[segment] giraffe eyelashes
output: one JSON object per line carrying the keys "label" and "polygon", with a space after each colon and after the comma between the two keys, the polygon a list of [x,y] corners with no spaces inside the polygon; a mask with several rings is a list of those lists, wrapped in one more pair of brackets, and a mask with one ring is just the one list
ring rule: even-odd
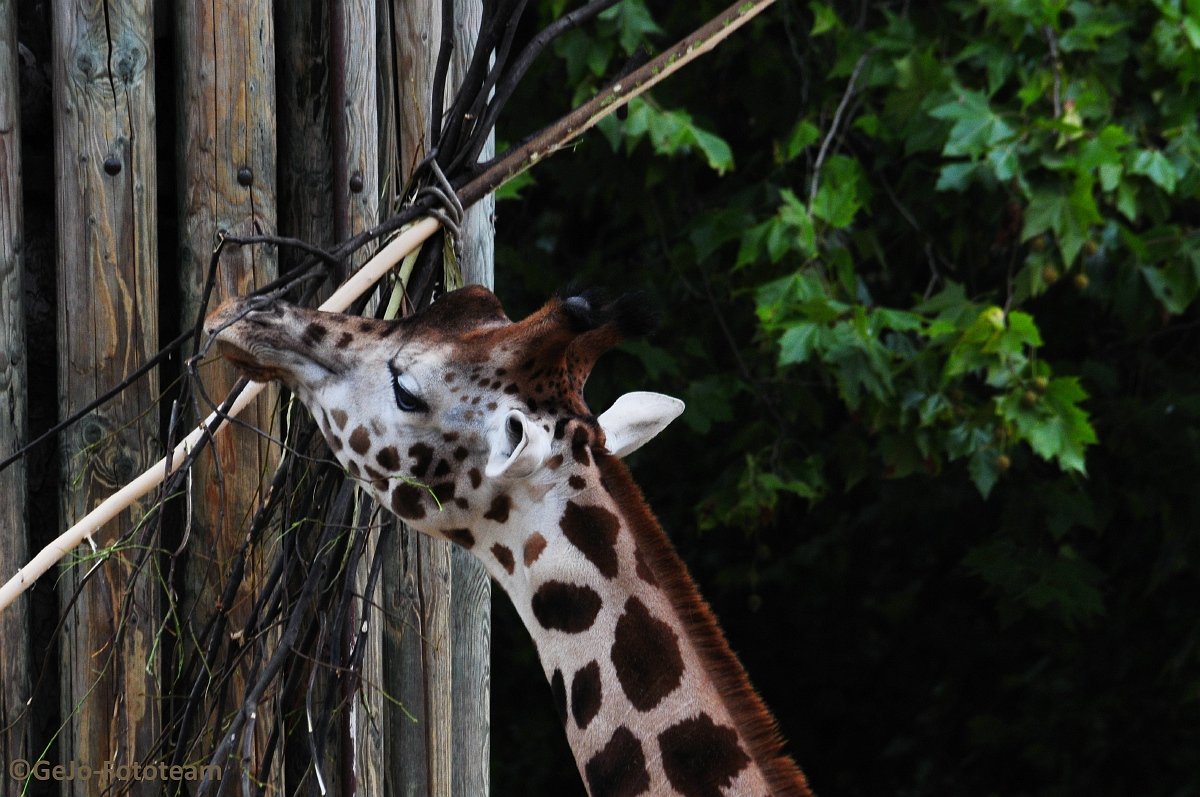
{"label": "giraffe eyelashes", "polygon": [[404,412],[424,412],[429,410],[428,404],[414,394],[417,388],[414,380],[409,376],[396,370],[395,365],[390,365],[393,377],[392,382],[395,398],[398,408]]}

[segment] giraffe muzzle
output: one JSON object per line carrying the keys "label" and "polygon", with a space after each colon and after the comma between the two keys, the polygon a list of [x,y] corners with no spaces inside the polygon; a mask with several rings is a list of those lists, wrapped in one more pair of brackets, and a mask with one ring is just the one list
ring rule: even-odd
{"label": "giraffe muzzle", "polygon": [[221,304],[205,321],[205,331],[213,337],[222,356],[250,379],[261,382],[277,379],[289,383],[299,368],[309,364],[316,365],[329,372],[340,371],[305,330],[312,328],[309,316],[316,314],[270,297],[235,297]]}

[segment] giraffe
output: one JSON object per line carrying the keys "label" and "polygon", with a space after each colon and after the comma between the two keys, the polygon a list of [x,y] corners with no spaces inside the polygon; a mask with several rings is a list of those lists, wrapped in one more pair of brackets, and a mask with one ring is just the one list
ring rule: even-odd
{"label": "giraffe", "polygon": [[536,648],[584,784],[592,797],[677,794],[687,797],[811,795],[805,777],[783,748],[774,722],[621,459],[654,437],[684,410],[682,401],[652,392],[628,392],[597,417],[588,410],[581,391],[597,358],[625,337],[644,334],[650,325],[646,302],[633,295],[606,302],[593,292],[554,298],[520,322],[509,321],[495,295],[478,285],[444,294],[426,310],[396,322],[315,311],[268,298],[229,299],[205,320],[224,357],[255,381],[280,380],[308,407],[339,463],[383,504],[417,531],[457,543],[474,554],[513,602]]}

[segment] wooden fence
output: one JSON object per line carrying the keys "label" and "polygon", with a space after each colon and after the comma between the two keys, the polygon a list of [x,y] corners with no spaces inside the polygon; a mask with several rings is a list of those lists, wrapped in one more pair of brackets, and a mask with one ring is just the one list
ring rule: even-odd
{"label": "wooden fence", "polygon": [[[325,247],[364,229],[398,206],[400,188],[426,152],[436,49],[445,24],[454,27],[456,41],[447,94],[466,68],[482,2],[454,2],[456,19],[442,21],[440,0],[296,0],[216,0],[210,3],[80,0],[44,4],[0,2],[0,460],[19,448],[33,431],[28,396],[47,382],[57,385],[59,418],[68,417],[116,385],[195,319],[217,232],[286,234]],[[0,755],[5,760],[0,793],[21,792],[8,767],[19,758],[95,768],[146,763],[175,701],[164,640],[179,654],[192,640],[169,637],[219,611],[227,614],[232,636],[255,599],[281,528],[248,556],[242,587],[228,606],[220,594],[280,451],[270,438],[234,429],[223,435],[191,472],[190,497],[158,540],[139,536],[145,506],[133,508],[59,569],[0,615]],[[336,749],[325,753],[339,768],[334,794],[483,795],[488,789],[488,681],[490,584],[469,555],[423,536],[405,534],[385,563],[379,589],[355,602],[356,620],[374,629]],[[166,378],[153,370],[58,436],[57,477],[40,475],[35,456],[0,471],[0,566],[6,578],[53,534],[161,456],[169,411]],[[286,700],[259,702],[256,730],[227,772],[221,793],[320,793],[301,746],[288,747],[266,774],[255,765],[274,743],[266,729],[283,724]],[[269,247],[230,248],[222,253],[215,301],[273,280],[290,255]],[[462,272],[467,282],[491,282],[491,207],[483,201],[468,212]],[[211,749],[232,706],[217,703],[199,722],[197,756]],[[244,420],[271,434],[279,431],[278,397],[266,395]],[[30,782],[31,793],[95,794],[96,781]],[[195,785],[133,779],[113,784],[118,793],[151,794]],[[206,390],[219,400],[235,377],[217,363],[204,369]],[[166,572],[166,539],[187,547],[186,573]],[[56,367],[30,354],[55,336]],[[48,102],[42,115],[33,97],[42,77]],[[42,187],[51,163],[52,203]],[[365,590],[367,554],[356,584]],[[53,303],[38,291],[56,284]],[[49,316],[28,305],[53,304]]]}

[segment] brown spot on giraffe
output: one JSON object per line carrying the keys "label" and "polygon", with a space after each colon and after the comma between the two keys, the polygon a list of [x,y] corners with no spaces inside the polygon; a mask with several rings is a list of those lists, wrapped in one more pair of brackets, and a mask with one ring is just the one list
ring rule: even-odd
{"label": "brown spot on giraffe", "polygon": [[338,430],[345,428],[348,420],[348,413],[344,410],[335,408],[329,411],[329,415],[332,419]]}
{"label": "brown spot on giraffe", "polygon": [[390,473],[398,471],[400,467],[400,462],[399,455],[395,447],[391,446],[386,446],[379,451],[376,456],[377,462]]}
{"label": "brown spot on giraffe", "polygon": [[649,774],[646,768],[646,758],[641,744],[629,728],[623,725],[616,729],[607,744],[586,763],[585,772],[591,794],[606,797],[634,797],[648,793],[650,782]]}
{"label": "brown spot on giraffe", "polygon": [[668,624],[653,616],[645,605],[637,597],[630,597],[626,602],[623,613],[617,622],[610,654],[621,687],[632,705],[640,711],[650,711],[680,685],[684,669],[678,638]]}
{"label": "brown spot on giraffe", "polygon": [[723,789],[731,785],[734,779],[750,762],[750,758],[740,745],[735,729],[717,725],[708,714],[702,712],[697,716],[680,721],[663,731],[658,738],[664,770],[672,786],[684,797],[723,797]]}
{"label": "brown spot on giraffe", "polygon": [[411,473],[418,479],[425,477],[433,460],[434,452],[432,448],[426,444],[422,443],[416,443],[408,451],[408,455],[416,461],[410,469]]}
{"label": "brown spot on giraffe", "polygon": [[473,533],[468,528],[455,528],[444,531],[444,536],[449,540],[469,550],[474,546],[476,541]]}
{"label": "brown spot on giraffe", "polygon": [[534,532],[526,541],[523,546],[523,561],[526,567],[532,565],[540,556],[547,546],[547,541],[541,533]]}
{"label": "brown spot on giraffe", "polygon": [[349,443],[352,450],[359,455],[364,455],[370,450],[370,436],[368,431],[364,426],[360,425],[354,429],[349,438]]}
{"label": "brown spot on giraffe", "polygon": [[484,515],[484,519],[488,519],[502,524],[507,522],[512,505],[512,499],[507,493],[501,493],[494,498],[488,510]]}
{"label": "brown spot on giraffe", "polygon": [[600,669],[597,661],[593,660],[573,675],[571,687],[571,713],[579,730],[585,730],[600,710],[602,699],[602,689]]}
{"label": "brown spot on giraffe", "polygon": [[455,499],[456,490],[456,486],[454,482],[442,482],[431,486],[430,491],[437,500],[440,505],[444,505]]}
{"label": "brown spot on giraffe", "polygon": [[473,489],[478,489],[482,481],[482,474],[478,468],[471,468],[468,472],[469,480]]}
{"label": "brown spot on giraffe", "polygon": [[591,628],[601,608],[602,602],[599,593],[585,585],[577,585],[555,580],[549,580],[541,585],[535,592],[532,598],[532,609],[534,615],[543,628],[576,634]]}
{"label": "brown spot on giraffe", "polygon": [[619,566],[615,545],[620,525],[616,515],[603,507],[577,504],[573,501],[568,501],[563,515],[560,521],[560,526],[568,540],[583,553],[586,558],[595,565],[605,577],[611,579],[617,575]]}
{"label": "brown spot on giraffe", "polygon": [[589,440],[587,432],[582,426],[577,426],[572,436],[571,449],[571,453],[574,460],[578,463],[586,466],[590,464],[590,458],[588,449],[589,445]]}
{"label": "brown spot on giraffe", "polygon": [[500,543],[496,543],[491,546],[491,551],[494,557],[509,575],[513,575],[515,568],[515,562],[512,550],[506,546]]}
{"label": "brown spot on giraffe", "polygon": [[308,324],[301,335],[301,339],[304,344],[311,347],[317,346],[326,336],[328,332],[327,328],[319,323],[314,322]]}
{"label": "brown spot on giraffe", "polygon": [[423,502],[424,491],[414,485],[406,483],[399,483],[393,490],[391,496],[391,508],[394,513],[405,520],[418,520],[425,517],[426,512]]}

